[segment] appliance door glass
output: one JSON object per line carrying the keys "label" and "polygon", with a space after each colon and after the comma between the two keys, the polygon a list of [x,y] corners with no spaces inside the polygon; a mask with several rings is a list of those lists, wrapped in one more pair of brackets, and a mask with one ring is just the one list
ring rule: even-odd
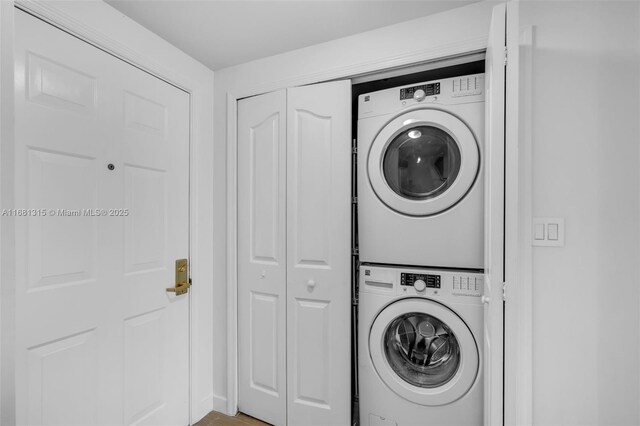
{"label": "appliance door glass", "polygon": [[465,197],[474,185],[480,172],[480,145],[471,130],[462,120],[451,114],[438,110],[425,109],[406,112],[395,118],[385,125],[375,137],[368,149],[366,168],[368,181],[376,195],[383,203],[396,212],[411,216],[428,216],[438,214],[453,207]]}
{"label": "appliance door glass", "polygon": [[[421,405],[436,406],[445,405],[457,400],[469,391],[479,376],[479,353],[477,343],[471,331],[465,323],[454,311],[435,301],[423,298],[405,298],[392,303],[383,309],[374,319],[369,332],[369,355],[374,368],[381,380],[397,394],[407,400]],[[475,317],[481,316],[481,311],[475,310]]]}
{"label": "appliance door glass", "polygon": [[446,132],[439,128],[431,126],[418,126],[408,128],[399,134],[389,143],[383,159],[383,171],[386,182],[393,191],[400,196],[414,200],[426,200],[439,196],[449,188],[457,178],[461,164],[461,153],[455,140]]}
{"label": "appliance door glass", "polygon": [[384,340],[385,355],[392,369],[405,381],[415,386],[423,388],[430,388],[442,386],[453,378],[460,366],[460,345],[456,337],[449,327],[437,318],[424,313],[412,312],[400,316],[390,323],[385,333]]}

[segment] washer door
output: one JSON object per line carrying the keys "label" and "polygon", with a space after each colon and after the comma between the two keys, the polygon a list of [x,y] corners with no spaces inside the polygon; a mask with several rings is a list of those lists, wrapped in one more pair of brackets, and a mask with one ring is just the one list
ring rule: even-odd
{"label": "washer door", "polygon": [[458,315],[444,306],[434,301],[426,299],[411,298],[401,300],[388,306],[377,316],[372,325],[369,338],[369,349],[374,367],[382,381],[393,391],[407,400],[417,404],[432,406],[444,405],[455,401],[467,393],[475,381],[479,370],[479,354],[476,342],[470,330]]}
{"label": "washer door", "polygon": [[413,216],[429,216],[445,211],[463,199],[473,185],[479,170],[479,149],[474,135],[464,122],[449,113],[433,109],[423,109],[405,113],[389,122],[378,134],[372,144],[368,156],[367,169],[370,182],[374,191],[381,201],[394,210],[400,213]]}

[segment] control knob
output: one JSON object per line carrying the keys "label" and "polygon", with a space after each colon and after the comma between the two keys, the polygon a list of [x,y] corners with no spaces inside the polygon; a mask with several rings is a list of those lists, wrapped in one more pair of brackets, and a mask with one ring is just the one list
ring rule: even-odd
{"label": "control knob", "polygon": [[417,280],[415,281],[414,282],[414,289],[419,292],[425,291],[426,287],[427,287],[425,281],[423,280]]}
{"label": "control knob", "polygon": [[426,96],[425,90],[419,89],[415,91],[413,97],[416,101],[420,102],[424,100]]}

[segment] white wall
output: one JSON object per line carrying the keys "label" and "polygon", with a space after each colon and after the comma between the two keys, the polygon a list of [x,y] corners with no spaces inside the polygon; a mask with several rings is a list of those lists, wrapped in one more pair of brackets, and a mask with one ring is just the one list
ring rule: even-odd
{"label": "white wall", "polygon": [[521,5],[521,25],[534,25],[533,74],[533,98],[522,102],[532,102],[533,119],[533,216],[565,217],[566,223],[566,245],[562,248],[533,248],[533,378],[533,420],[537,425],[638,424],[640,340],[639,296],[640,233],[639,116],[640,73],[639,60],[639,7],[637,2],[541,2],[523,1]]}

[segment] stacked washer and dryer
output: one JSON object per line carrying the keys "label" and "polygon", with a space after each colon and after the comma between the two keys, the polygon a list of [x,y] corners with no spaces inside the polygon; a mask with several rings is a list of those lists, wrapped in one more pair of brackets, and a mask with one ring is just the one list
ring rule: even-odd
{"label": "stacked washer and dryer", "polygon": [[358,210],[360,269],[359,279],[358,356],[360,424],[364,426],[479,425],[483,423],[483,385],[482,358],[483,306],[480,299],[483,292],[484,202],[483,194],[484,74],[475,74],[383,90],[358,96]]}

